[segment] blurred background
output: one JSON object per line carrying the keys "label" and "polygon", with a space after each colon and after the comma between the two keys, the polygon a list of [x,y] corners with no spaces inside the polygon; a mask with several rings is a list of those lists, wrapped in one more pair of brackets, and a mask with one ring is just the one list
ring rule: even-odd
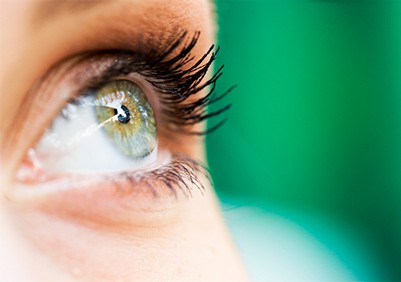
{"label": "blurred background", "polygon": [[401,281],[401,1],[289,1],[217,0],[219,31],[219,44],[222,48],[216,65],[225,64],[224,75],[218,86],[220,93],[235,83],[238,87],[227,100],[233,103],[226,124],[207,138],[208,158],[216,189],[223,202],[225,216],[253,281],[348,280],[381,281]]}

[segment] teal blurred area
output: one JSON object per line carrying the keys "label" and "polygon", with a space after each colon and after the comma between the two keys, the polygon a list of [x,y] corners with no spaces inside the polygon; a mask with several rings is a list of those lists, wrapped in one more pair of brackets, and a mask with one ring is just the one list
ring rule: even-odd
{"label": "teal blurred area", "polygon": [[[208,159],[217,192],[225,202],[239,206],[257,206],[269,216],[276,216],[293,223],[315,239],[351,274],[352,279],[368,281],[401,281],[401,1],[261,1],[219,0],[217,4],[219,20],[219,44],[222,48],[216,65],[225,64],[224,75],[219,84],[220,93],[233,84],[239,85],[228,99],[233,105],[225,125],[207,137]],[[247,239],[235,217],[228,220],[240,246]],[[230,208],[225,215],[237,214],[236,208]],[[269,252],[268,242],[259,244]],[[255,236],[249,233],[249,241]]]}

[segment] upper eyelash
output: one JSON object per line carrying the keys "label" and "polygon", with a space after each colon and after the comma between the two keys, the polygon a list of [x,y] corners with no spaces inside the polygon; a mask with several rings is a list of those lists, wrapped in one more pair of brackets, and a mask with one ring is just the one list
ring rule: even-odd
{"label": "upper eyelash", "polygon": [[[196,32],[188,44],[184,44],[179,53],[170,59],[165,61],[166,57],[177,48],[181,47],[188,33],[184,32],[177,40],[173,42],[166,52],[160,54],[151,64],[157,66],[148,81],[160,91],[163,104],[171,107],[164,108],[167,113],[166,117],[170,123],[181,125],[180,129],[185,129],[189,126],[193,125],[211,117],[216,116],[230,108],[231,104],[226,105],[218,110],[208,113],[207,106],[218,101],[231,92],[234,87],[229,88],[227,91],[220,95],[216,95],[215,90],[217,80],[221,77],[224,64],[219,68],[211,78],[202,83],[203,78],[205,77],[215,59],[220,48],[218,47],[215,52],[213,44],[204,55],[189,68],[185,69],[187,64],[194,60],[194,58],[191,53],[199,38],[201,32]],[[212,86],[207,94],[203,97],[191,102],[187,102],[189,97],[195,95],[208,86]],[[187,132],[193,134],[205,134],[214,130],[221,126],[224,120],[216,125],[203,132]]]}
{"label": "upper eyelash", "polygon": [[[104,74],[94,82],[90,90],[96,90],[113,78],[122,74],[127,75],[131,73],[136,72],[144,76],[148,82],[160,92],[161,112],[166,125],[168,125],[170,130],[196,135],[203,135],[212,132],[221,126],[225,122],[225,118],[202,132],[191,131],[191,126],[212,117],[217,116],[230,108],[232,104],[228,104],[212,112],[207,111],[208,106],[222,99],[233,90],[235,86],[231,87],[226,91],[220,95],[216,94],[215,89],[217,80],[221,77],[224,64],[219,68],[212,77],[203,82],[203,80],[207,74],[216,58],[219,48],[213,51],[215,48],[213,44],[207,52],[190,67],[186,68],[188,64],[194,61],[194,57],[191,53],[197,43],[201,33],[197,31],[189,41],[186,31],[170,42],[160,51],[154,48],[143,52],[139,51],[136,52],[119,50],[103,52],[114,54],[117,58],[114,62]],[[192,100],[190,98],[209,86],[211,86],[207,93],[202,97]],[[171,55],[178,50],[177,54],[173,56]]]}

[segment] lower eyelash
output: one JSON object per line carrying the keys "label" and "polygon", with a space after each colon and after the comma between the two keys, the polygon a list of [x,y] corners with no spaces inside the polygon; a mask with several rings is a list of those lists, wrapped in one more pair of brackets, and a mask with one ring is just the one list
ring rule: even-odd
{"label": "lower eyelash", "polygon": [[177,199],[180,192],[187,198],[192,196],[193,188],[195,187],[203,194],[205,190],[205,187],[201,179],[202,175],[211,184],[211,180],[209,172],[205,165],[185,155],[179,154],[174,154],[170,163],[152,171],[146,172],[141,171],[127,172],[122,172],[117,175],[112,177],[115,184],[118,190],[128,192],[134,192],[133,187],[147,187],[151,192],[154,197],[158,197],[166,191],[173,195]]}
{"label": "lower eyelash", "polygon": [[[160,167],[149,171],[144,170],[126,171],[96,175],[74,174],[65,177],[61,175],[40,180],[35,183],[22,181],[17,193],[29,194],[31,192],[37,193],[46,192],[53,192],[56,190],[67,190],[85,187],[102,186],[107,185],[107,189],[113,190],[117,193],[126,196],[131,196],[142,193],[149,194],[156,198],[163,198],[167,196],[172,196],[177,199],[181,194],[187,198],[191,197],[195,188],[203,194],[205,193],[204,179],[211,184],[212,182],[209,172],[206,166],[200,162],[190,157],[183,154],[173,154],[168,162]],[[37,186],[34,190],[31,186]]]}
{"label": "lower eyelash", "polygon": [[101,224],[100,228],[109,228],[113,229],[115,225],[121,228],[128,226],[159,226],[165,224],[172,220],[174,214],[179,214],[182,210],[184,201],[179,200],[183,198],[189,198],[198,191],[203,195],[206,191],[207,183],[211,181],[207,168],[201,163],[185,155],[175,154],[165,160],[169,162],[151,171],[138,171],[114,173],[99,175],[72,175],[56,177],[47,181],[31,184],[19,183],[4,195],[16,210],[26,211],[26,209],[49,213],[62,218],[71,218],[91,228],[99,228],[97,224]]}

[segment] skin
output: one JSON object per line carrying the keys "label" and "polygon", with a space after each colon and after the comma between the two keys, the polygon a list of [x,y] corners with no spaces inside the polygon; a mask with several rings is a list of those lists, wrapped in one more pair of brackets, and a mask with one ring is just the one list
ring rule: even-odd
{"label": "skin", "polygon": [[[215,31],[212,6],[208,1],[192,0],[127,0],[123,1],[80,2],[22,1],[2,1],[0,12],[1,31],[0,114],[1,197],[0,202],[0,277],[5,281],[247,281],[242,265],[228,235],[211,185],[204,178],[205,191],[202,195],[195,187],[191,198],[180,196],[174,199],[164,194],[156,199],[145,193],[138,196],[116,195],[115,191],[103,186],[60,190],[56,187],[50,192],[39,192],[34,185],[29,190],[15,193],[19,185],[15,176],[29,148],[33,147],[65,102],[55,91],[31,91],[34,87],[54,66],[68,58],[87,51],[110,49],[127,49],[127,42],[135,42],[139,34],[156,34],[161,32],[173,35],[178,27],[184,27],[189,33],[200,30],[202,35],[193,52],[196,58],[200,58],[214,41]],[[184,153],[195,158],[204,160],[204,143],[201,138],[183,137],[189,139],[182,143],[170,142],[167,136],[160,138],[164,148]]]}

